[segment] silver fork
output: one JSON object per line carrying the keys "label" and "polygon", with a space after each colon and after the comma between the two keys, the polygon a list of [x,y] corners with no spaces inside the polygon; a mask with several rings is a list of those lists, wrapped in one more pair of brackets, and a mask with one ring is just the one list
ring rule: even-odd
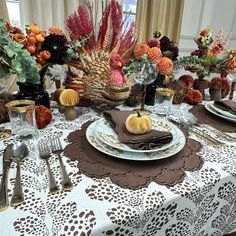
{"label": "silver fork", "polygon": [[50,158],[50,150],[49,146],[45,143],[41,141],[39,141],[38,144],[39,155],[41,159],[45,160],[47,167],[48,171],[49,185],[49,192],[53,194],[54,193],[55,193],[59,190],[57,186],[56,182],[51,170],[48,159]]}
{"label": "silver fork", "polygon": [[63,149],[59,138],[58,136],[53,139],[51,139],[51,147],[52,153],[53,153],[57,154],[59,159],[61,171],[62,179],[62,188],[65,190],[71,190],[73,187],[73,185],[67,173],[66,169],[62,160],[61,154],[63,151]]}

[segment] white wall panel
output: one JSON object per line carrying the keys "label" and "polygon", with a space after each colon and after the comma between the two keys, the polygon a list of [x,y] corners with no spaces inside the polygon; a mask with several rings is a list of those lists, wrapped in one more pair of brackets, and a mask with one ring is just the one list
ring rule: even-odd
{"label": "white wall panel", "polygon": [[183,14],[179,45],[180,51],[180,56],[187,55],[187,52],[190,52],[197,47],[193,40],[194,37],[197,36],[201,29],[211,26],[213,28],[214,34],[221,29],[223,29],[225,33],[229,34],[232,33],[231,37],[231,41],[229,47],[236,49],[236,0],[197,0],[185,0],[185,4]]}

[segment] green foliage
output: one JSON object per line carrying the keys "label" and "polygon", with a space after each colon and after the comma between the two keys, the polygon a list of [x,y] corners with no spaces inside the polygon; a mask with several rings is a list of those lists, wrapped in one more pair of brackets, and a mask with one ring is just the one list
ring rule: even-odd
{"label": "green foliage", "polygon": [[12,74],[16,73],[20,82],[39,83],[40,81],[39,71],[36,65],[36,63],[35,58],[31,56],[29,52],[25,49],[24,49],[22,44],[15,42],[11,39],[7,30],[5,21],[1,18],[0,19],[0,63],[1,67],[0,72],[0,77],[9,78],[11,73]]}
{"label": "green foliage", "polygon": [[129,75],[134,73],[138,73],[136,72],[140,71],[142,65],[149,63],[150,65],[150,62],[146,54],[139,60],[135,59],[131,61],[131,62],[125,69],[125,74]]}

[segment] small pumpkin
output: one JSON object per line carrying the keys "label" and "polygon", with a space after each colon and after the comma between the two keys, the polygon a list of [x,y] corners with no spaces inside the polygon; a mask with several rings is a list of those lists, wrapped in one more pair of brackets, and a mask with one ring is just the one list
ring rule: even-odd
{"label": "small pumpkin", "polygon": [[152,128],[152,120],[149,115],[144,114],[140,114],[140,112],[137,112],[137,114],[132,114],[127,117],[125,124],[128,131],[133,134],[144,134],[149,132]]}
{"label": "small pumpkin", "polygon": [[185,101],[186,100],[188,104],[193,105],[195,105],[201,102],[203,98],[202,94],[199,90],[191,89],[193,90],[189,90],[186,95],[185,97]]}
{"label": "small pumpkin", "polygon": [[52,114],[50,110],[46,107],[42,105],[37,105],[39,106],[35,106],[36,120],[37,125],[39,129],[45,128],[51,121],[52,119]]}

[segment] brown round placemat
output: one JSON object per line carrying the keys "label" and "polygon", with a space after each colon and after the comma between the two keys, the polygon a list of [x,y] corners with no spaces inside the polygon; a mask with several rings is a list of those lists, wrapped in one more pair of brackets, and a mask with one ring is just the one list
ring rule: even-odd
{"label": "brown round placemat", "polygon": [[236,132],[236,127],[235,123],[233,123],[218,117],[209,112],[203,105],[196,105],[189,111],[191,112],[196,116],[200,123],[208,124],[217,129],[223,132]]}
{"label": "brown round placemat", "polygon": [[153,181],[163,185],[172,186],[181,181],[185,175],[185,171],[192,171],[201,168],[203,161],[201,157],[196,154],[200,149],[202,145],[198,142],[188,138],[185,147],[178,153],[171,157],[160,160],[143,162],[123,160],[101,153],[90,145],[86,138],[85,133],[86,129],[91,122],[88,122],[83,125],[81,130],[77,130],[69,134],[67,138],[68,138],[69,143],[64,150],[64,154],[72,160],[79,160],[78,169],[79,167],[79,172],[91,177],[101,178],[104,177],[110,177],[110,180],[122,187],[134,189],[138,189],[146,186]]}

